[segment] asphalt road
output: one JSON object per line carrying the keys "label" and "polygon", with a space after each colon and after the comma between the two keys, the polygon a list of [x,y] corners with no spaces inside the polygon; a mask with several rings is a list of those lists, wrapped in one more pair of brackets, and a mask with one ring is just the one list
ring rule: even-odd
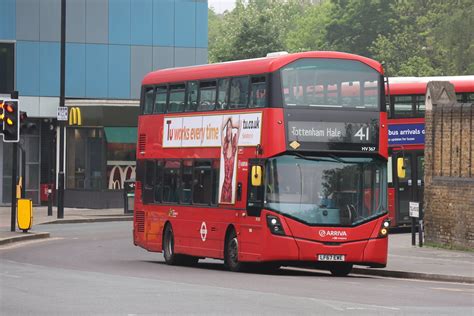
{"label": "asphalt road", "polygon": [[250,314],[263,315],[300,314],[317,315],[336,314],[379,315],[474,315],[474,285],[384,278],[351,275],[344,278],[336,278],[325,272],[295,269],[283,269],[275,274],[233,273],[226,271],[219,260],[201,260],[197,267],[174,267],[165,265],[161,254],[148,252],[132,245],[131,222],[48,225],[41,226],[41,230],[51,232],[51,239],[10,245],[0,248],[0,315],[92,315],[209,314]]}

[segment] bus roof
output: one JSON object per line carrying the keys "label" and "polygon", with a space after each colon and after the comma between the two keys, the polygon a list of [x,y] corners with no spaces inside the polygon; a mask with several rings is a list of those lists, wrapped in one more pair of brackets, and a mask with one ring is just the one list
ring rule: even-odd
{"label": "bus roof", "polygon": [[426,89],[427,83],[431,81],[447,81],[451,82],[454,86],[456,93],[469,92],[474,92],[474,75],[467,76],[449,76],[441,77],[443,76],[433,77],[390,77],[389,80],[390,95],[397,95],[426,94]]}
{"label": "bus roof", "polygon": [[261,74],[272,72],[296,60],[304,58],[322,58],[337,59],[356,60],[368,65],[383,75],[383,69],[380,63],[374,60],[364,57],[347,53],[328,51],[311,51],[306,52],[282,55],[261,58],[242,60],[196,66],[173,68],[158,70],[150,73],[145,76],[142,82],[143,85],[180,82],[191,80],[208,79],[235,76],[239,76]]}

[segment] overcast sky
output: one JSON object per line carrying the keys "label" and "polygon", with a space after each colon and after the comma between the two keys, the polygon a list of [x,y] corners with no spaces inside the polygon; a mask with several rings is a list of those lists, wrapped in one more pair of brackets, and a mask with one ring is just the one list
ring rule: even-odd
{"label": "overcast sky", "polygon": [[230,10],[234,8],[235,4],[235,0],[208,0],[208,3],[209,7],[213,7],[215,12],[217,13],[221,13],[225,11],[226,10]]}

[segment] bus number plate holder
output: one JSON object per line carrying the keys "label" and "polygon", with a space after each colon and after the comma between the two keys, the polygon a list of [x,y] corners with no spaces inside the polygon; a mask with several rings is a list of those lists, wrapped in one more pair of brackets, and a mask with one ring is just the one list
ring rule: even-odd
{"label": "bus number plate holder", "polygon": [[345,255],[339,254],[318,254],[317,259],[318,257],[318,261],[345,261]]}

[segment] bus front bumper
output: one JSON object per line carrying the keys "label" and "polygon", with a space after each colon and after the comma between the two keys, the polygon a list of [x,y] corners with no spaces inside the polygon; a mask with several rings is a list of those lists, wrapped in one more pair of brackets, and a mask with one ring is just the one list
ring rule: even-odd
{"label": "bus front bumper", "polygon": [[366,240],[350,241],[339,243],[326,243],[318,241],[299,239],[288,236],[281,236],[269,235],[262,250],[261,261],[298,262],[321,264],[319,263],[329,264],[334,261],[320,261],[320,255],[337,255],[336,257],[332,256],[322,256],[328,258],[334,258],[343,259],[344,262],[380,268],[385,267],[387,262],[388,238],[375,238]]}

